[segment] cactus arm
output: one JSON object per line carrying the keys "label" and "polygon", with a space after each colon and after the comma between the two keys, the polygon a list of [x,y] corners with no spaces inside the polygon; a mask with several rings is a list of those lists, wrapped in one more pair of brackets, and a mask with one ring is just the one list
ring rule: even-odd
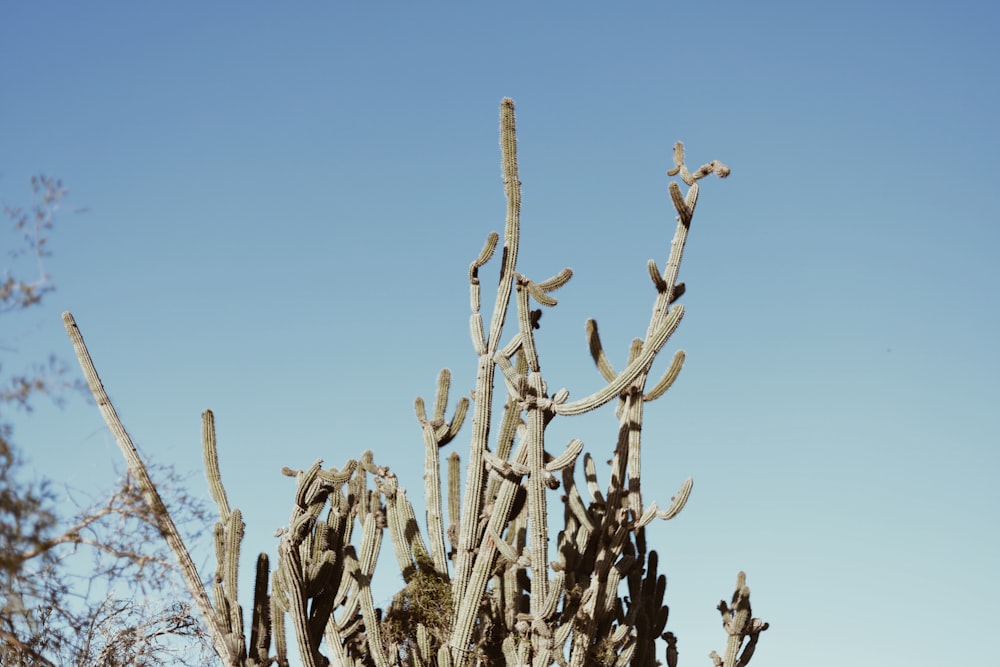
{"label": "cactus arm", "polygon": [[222,483],[218,460],[216,435],[214,423],[214,413],[210,410],[206,410],[203,414],[203,427],[202,431],[204,462],[211,496],[218,506],[221,522],[226,523],[229,518],[230,508],[225,489]]}
{"label": "cactus arm", "polygon": [[592,533],[595,528],[593,521],[584,503],[580,494],[574,478],[574,471],[572,467],[563,468],[563,483],[566,499],[567,510],[579,524],[580,528],[588,533]]}
{"label": "cactus arm", "polygon": [[574,438],[569,443],[566,449],[563,453],[549,461],[545,466],[545,470],[550,473],[558,472],[566,468],[574,465],[577,458],[582,451],[583,445],[582,441]]}
{"label": "cactus arm", "polygon": [[643,396],[644,402],[650,402],[655,400],[660,397],[670,389],[679,375],[686,357],[684,350],[678,350],[675,354],[668,369],[654,387],[646,392]]}
{"label": "cactus arm", "polygon": [[269,663],[268,656],[272,634],[270,607],[270,598],[268,594],[269,562],[267,554],[261,553],[258,557],[256,572],[251,633],[249,649],[249,659],[262,667]]}
{"label": "cactus arm", "polygon": [[463,398],[458,401],[452,421],[448,424],[444,419],[447,406],[451,377],[450,371],[443,369],[439,375],[434,407],[433,418],[428,421],[422,398],[418,398],[416,402],[417,417],[421,424],[425,451],[425,481],[426,518],[431,556],[436,572],[448,578],[447,551],[445,544],[445,532],[442,514],[442,502],[439,449],[457,435],[468,409],[468,399]]}
{"label": "cactus arm", "polygon": [[424,471],[426,514],[426,519],[431,556],[436,571],[444,576],[448,576],[447,549],[445,542],[445,532],[442,514],[442,503],[439,446],[433,432],[433,427],[426,422],[422,428],[425,450],[425,466]]}
{"label": "cactus arm", "polygon": [[475,354],[484,355],[487,351],[482,317],[480,312],[481,308],[481,287],[477,270],[491,259],[498,243],[499,235],[495,232],[490,232],[485,245],[478,258],[471,263],[469,271],[470,291],[470,305],[472,313],[470,320],[470,330]]}
{"label": "cactus arm", "polygon": [[449,526],[448,535],[453,549],[458,550],[458,538],[457,531],[460,524],[461,498],[461,481],[460,477],[461,463],[460,456],[454,451],[447,459],[448,471],[448,510]]}
{"label": "cactus arm", "polygon": [[663,278],[654,260],[650,259],[647,264],[648,271],[654,286],[658,292],[664,292],[667,288],[667,283]]}
{"label": "cactus arm", "polygon": [[437,390],[435,396],[435,403],[433,417],[434,422],[439,423],[443,423],[447,406],[451,379],[451,375],[449,369],[443,369],[439,374]]}
{"label": "cactus arm", "polygon": [[[229,608],[231,618],[230,625],[231,631],[229,636],[242,644],[244,640],[244,631],[242,617],[242,611],[238,601],[238,570],[240,547],[244,534],[245,526],[239,508],[231,511],[226,530],[226,552],[224,581],[225,585],[225,593]],[[239,651],[241,659],[245,653],[245,648]]]}
{"label": "cactus arm", "polygon": [[720,601],[718,608],[722,616],[724,628],[728,635],[726,649],[722,658],[714,650],[710,655],[716,667],[746,667],[754,652],[761,632],[769,628],[769,624],[758,618],[752,618],[752,611],[750,601],[750,589],[746,585],[746,575],[742,571],[738,573],[735,589],[730,607],[725,601]]}
{"label": "cactus arm", "polygon": [[496,351],[498,346],[500,334],[505,321],[515,278],[516,261],[519,247],[520,225],[521,185],[518,176],[514,106],[513,100],[506,98],[501,102],[501,138],[503,179],[507,204],[501,272],[488,340],[489,347]]}
{"label": "cactus arm", "polygon": [[643,373],[647,371],[655,357],[680,323],[684,310],[681,305],[676,305],[671,311],[666,320],[647,340],[641,353],[612,381],[601,390],[587,397],[573,402],[553,405],[553,410],[559,415],[576,415],[595,410],[618,396]]}
{"label": "cactus arm", "polygon": [[548,516],[546,492],[546,480],[552,474],[545,470],[544,434],[546,411],[536,400],[545,396],[545,390],[541,375],[536,372],[528,376],[529,392],[535,402],[528,407],[527,414],[528,436],[527,434],[529,475],[527,480],[529,523],[529,546],[531,557],[531,611],[537,618],[542,605],[548,597]]}
{"label": "cactus arm", "polygon": [[592,456],[588,453],[584,453],[584,460],[585,479],[588,487],[588,492],[595,504],[602,505],[606,504],[600,488],[597,476],[596,465]]}
{"label": "cactus arm", "polygon": [[665,520],[671,519],[677,516],[684,507],[690,495],[693,485],[693,478],[688,477],[683,484],[677,495],[672,498],[671,505],[665,510],[659,510],[656,502],[654,502],[645,510],[637,521],[636,526],[638,529],[644,527],[650,523],[655,516]]}
{"label": "cactus arm", "polygon": [[554,291],[564,286],[569,281],[573,274],[572,270],[569,268],[564,268],[560,273],[553,277],[544,281],[537,283],[537,287],[544,293]]}
{"label": "cactus arm", "polygon": [[491,525],[487,525],[485,533],[494,546],[499,550],[500,556],[512,564],[517,561],[519,557],[518,552],[499,535]]}
{"label": "cactus arm", "polygon": [[597,322],[593,319],[588,319],[586,323],[586,331],[590,353],[599,371],[606,381],[611,382],[616,378],[617,374],[607,357],[600,340]]}
{"label": "cactus arm", "polygon": [[[512,450],[514,440],[518,434],[518,429],[523,427],[520,408],[516,400],[509,395],[505,406],[498,433],[496,449],[496,456],[501,460],[507,460]],[[496,497],[499,487],[499,478],[491,477],[489,481],[485,497],[490,500]],[[517,373],[525,373],[527,368],[523,354],[517,355]]]}

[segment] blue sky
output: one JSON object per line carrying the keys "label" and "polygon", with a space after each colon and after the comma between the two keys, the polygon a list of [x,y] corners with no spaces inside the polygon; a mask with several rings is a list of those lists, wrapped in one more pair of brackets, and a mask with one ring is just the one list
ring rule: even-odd
{"label": "blue sky", "polygon": [[[498,104],[505,95],[517,101],[523,205],[521,271],[540,280],[570,265],[576,274],[543,319],[537,343],[548,382],[582,397],[601,386],[586,349],[582,323],[594,316],[613,361],[622,366],[630,339],[643,334],[653,299],[645,261],[665,262],[674,223],[666,188],[673,141],[685,140],[692,165],[719,158],[734,170],[729,180],[705,182],[682,272],[687,316],[667,349],[685,348],[689,360],[673,391],[646,410],[645,496],[665,501],[689,474],[696,491],[681,516],[649,533],[669,578],[670,628],[679,635],[682,665],[710,664],[705,654],[725,643],[714,605],[729,594],[738,569],[747,570],[756,613],[771,622],[753,665],[968,665],[988,659],[1000,556],[1000,425],[996,301],[1000,161],[997,11],[990,3],[842,2],[803,3],[506,3],[502,5],[395,3],[7,3],[0,12],[6,35],[0,43],[0,192],[5,203],[30,204],[29,176],[40,171],[59,176],[72,191],[47,264],[59,288],[39,310],[7,321],[2,333],[4,371],[56,352],[72,360],[58,313],[72,310],[125,424],[144,453],[185,470],[200,470],[200,413],[215,410],[224,478],[248,522],[244,572],[289,516],[292,486],[279,467],[306,467],[318,457],[335,466],[371,447],[419,500],[422,444],[411,401],[432,397],[439,368],[452,368],[456,392],[473,388],[475,360],[468,337],[467,269],[489,231],[502,229],[504,210],[497,137]],[[73,401],[18,420],[17,438],[38,472],[84,490],[111,484],[119,455],[95,407]],[[616,422],[612,410],[552,427],[553,442],[579,436],[599,461],[612,449]],[[390,597],[396,576],[385,561],[381,597]]]}

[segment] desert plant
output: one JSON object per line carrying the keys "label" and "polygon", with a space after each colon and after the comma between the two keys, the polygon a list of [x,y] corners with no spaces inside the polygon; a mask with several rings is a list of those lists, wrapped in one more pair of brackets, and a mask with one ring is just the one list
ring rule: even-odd
{"label": "desert plant", "polygon": [[[306,470],[283,470],[297,482],[289,525],[281,537],[274,571],[266,554],[259,556],[249,638],[236,594],[237,566],[244,525],[240,511],[230,507],[219,469],[213,413],[203,413],[203,442],[210,489],[221,515],[215,529],[218,562],[212,595],[206,591],[153,483],[106,395],[71,314],[63,315],[88,383],[187,576],[189,589],[206,623],[223,664],[235,666],[287,665],[286,625],[291,624],[301,662],[308,667],[330,664],[383,667],[394,665],[465,667],[472,664],[607,666],[677,664],[676,638],[666,630],[665,577],[658,572],[658,555],[647,547],[645,529],[655,518],[671,519],[681,511],[693,489],[689,477],[666,508],[644,503],[641,492],[640,446],[645,404],[663,395],[676,379],[685,357],[678,351],[664,375],[647,387],[651,365],[681,321],[684,286],[677,278],[703,177],[730,173],[726,166],[713,160],[693,172],[686,167],[683,144],[676,143],[670,175],[680,177],[688,191],[671,181],[669,191],[678,222],[664,270],[651,259],[647,267],[656,294],[646,336],[632,342],[625,368],[616,372],[604,351],[595,321],[586,324],[590,352],[606,384],[594,394],[572,401],[566,388],[550,393],[543,376],[534,337],[541,311],[533,306],[555,307],[553,293],[573,276],[568,268],[540,282],[517,271],[520,201],[513,101],[501,102],[501,144],[507,210],[497,293],[488,325],[482,314],[479,269],[492,259],[502,237],[493,231],[468,271],[471,301],[470,331],[478,365],[472,400],[471,434],[463,493],[457,454],[448,456],[446,481],[442,480],[440,450],[457,436],[470,406],[469,398],[458,399],[448,419],[451,373],[441,371],[431,412],[419,397],[414,405],[425,447],[426,522],[423,532],[396,475],[369,451],[335,469],[316,462]],[[546,428],[552,420],[593,411],[615,401],[619,429],[609,477],[602,491],[596,464],[576,438],[560,448],[545,443]],[[729,638],[724,657],[712,654],[716,666],[746,665],[766,624],[752,617],[744,575],[740,573],[732,605],[719,604]],[[375,607],[370,584],[386,528],[405,584],[385,611]],[[554,537],[556,559],[550,562],[549,492],[563,486],[564,526]],[[506,403],[498,416],[493,411],[497,370],[506,390]],[[504,341],[503,328],[513,302],[517,331]],[[581,460],[587,500],[581,492],[576,473]]]}

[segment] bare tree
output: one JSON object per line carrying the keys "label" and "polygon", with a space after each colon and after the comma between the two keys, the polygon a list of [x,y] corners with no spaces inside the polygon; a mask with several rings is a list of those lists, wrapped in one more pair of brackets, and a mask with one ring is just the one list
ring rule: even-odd
{"label": "bare tree", "polygon": [[[37,399],[62,400],[76,383],[66,380],[65,368],[54,356],[44,363],[10,373],[4,365],[0,394],[0,665],[136,665],[205,664],[203,631],[175,590],[181,580],[133,477],[125,473],[111,492],[66,489],[58,492],[54,480],[29,480],[21,454],[13,441],[12,410],[30,411]],[[17,239],[0,287],[0,312],[7,323],[40,304],[55,287],[46,266],[57,213],[68,192],[59,180],[39,175],[30,180],[36,201],[28,209],[3,205]],[[180,479],[170,468],[152,468],[179,522],[187,528],[203,526],[207,520],[201,503],[185,494]],[[196,538],[196,530],[185,530],[189,539]],[[71,514],[57,508],[77,508]]]}

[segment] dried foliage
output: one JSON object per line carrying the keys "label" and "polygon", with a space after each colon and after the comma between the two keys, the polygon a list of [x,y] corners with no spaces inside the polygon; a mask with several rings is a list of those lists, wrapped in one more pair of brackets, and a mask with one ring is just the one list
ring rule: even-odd
{"label": "dried foliage", "polygon": [[[37,399],[61,400],[75,385],[64,378],[65,369],[54,356],[46,363],[15,373],[6,372],[0,385],[0,665],[203,665],[209,648],[201,638],[205,633],[175,589],[181,582],[169,551],[160,539],[158,527],[132,476],[125,474],[112,492],[95,496],[92,491],[58,489],[51,480],[30,480],[13,437],[11,418],[13,410],[30,412]],[[57,212],[67,192],[59,180],[38,176],[30,181],[37,201],[29,210],[3,206],[18,238],[0,289],[0,310],[10,333],[10,322],[41,302],[55,288],[45,266]],[[182,481],[170,469],[153,467],[174,512],[192,540],[209,519],[199,501],[184,494]]]}
{"label": "dried foliage", "polygon": [[[646,528],[655,518],[672,519],[682,510],[692,491],[692,479],[683,480],[665,509],[643,500],[640,449],[645,404],[664,396],[681,370],[685,355],[679,351],[661,379],[648,377],[654,361],[682,319],[684,286],[677,280],[703,177],[727,177],[730,169],[716,160],[690,172],[682,144],[676,143],[670,175],[679,177],[688,190],[671,181],[668,189],[678,220],[664,268],[649,261],[653,305],[646,336],[632,341],[623,370],[616,371],[592,321],[586,326],[591,356],[606,384],[594,394],[571,401],[568,389],[549,392],[534,339],[543,308],[558,305],[552,293],[571,280],[569,268],[539,282],[518,272],[521,194],[517,163],[513,101],[501,103],[501,148],[507,212],[504,233],[491,232],[469,271],[472,349],[479,362],[471,397],[458,399],[448,419],[451,372],[441,372],[432,409],[419,397],[414,406],[423,441],[426,514],[423,531],[394,472],[367,451],[338,468],[324,468],[321,460],[306,469],[284,469],[297,482],[289,524],[280,536],[275,569],[263,553],[258,561],[249,637],[235,589],[244,524],[240,510],[230,506],[219,467],[214,418],[210,410],[203,414],[203,439],[209,487],[220,512],[215,527],[217,565],[212,594],[203,586],[182,538],[106,394],[72,314],[63,319],[91,390],[184,573],[219,658],[228,666],[288,665],[286,627],[290,624],[298,656],[305,667],[345,666],[362,667],[499,665],[641,667],[677,664],[677,638],[667,630],[666,577],[658,571],[658,555],[647,547]],[[595,462],[577,438],[562,446],[545,442],[550,421],[596,410],[613,402],[620,430],[603,487]],[[711,656],[719,667],[746,666],[767,624],[750,616],[749,591],[741,572],[732,605],[720,605],[729,639],[724,657]],[[374,607],[371,583],[386,529],[405,585],[385,610]],[[457,454],[448,456],[447,483],[442,480],[440,450],[456,438],[471,407],[472,421],[463,493]],[[483,318],[479,268],[490,262],[501,243],[500,277],[492,313]],[[560,487],[565,521],[557,533],[549,530],[549,494]],[[498,380],[507,400],[499,416],[492,413]],[[517,331],[504,338],[509,318]]]}

